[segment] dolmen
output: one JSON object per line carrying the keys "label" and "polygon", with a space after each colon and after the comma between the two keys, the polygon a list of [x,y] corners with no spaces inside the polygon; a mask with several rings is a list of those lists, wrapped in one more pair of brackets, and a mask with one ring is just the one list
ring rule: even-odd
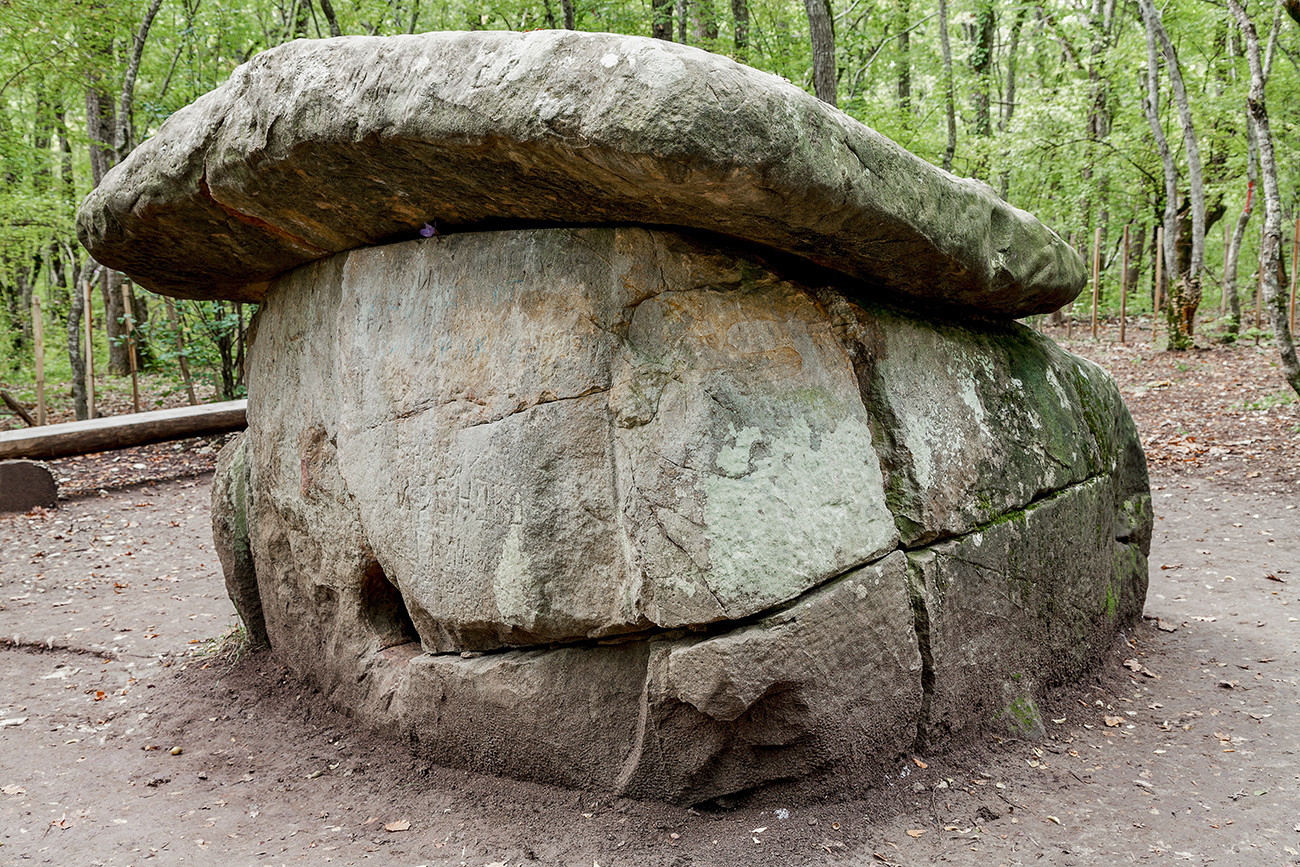
{"label": "dolmen", "polygon": [[252,58],[221,87],[172,116],[88,197],[78,216],[80,238],[97,259],[161,294],[258,303],[248,362],[248,431],[222,451],[212,489],[214,529],[228,588],[249,633],[360,722],[448,766],[644,798],[693,803],[780,790],[843,798],[896,777],[913,756],[994,731],[1033,734],[1045,690],[1088,674],[1143,607],[1152,516],[1144,453],[1113,380],[1014,319],[1068,303],[1086,282],[1082,261],[1056,234],[982,185],[944,172],[782,79],[697,49],[631,36],[548,31],[451,33],[293,42]]}

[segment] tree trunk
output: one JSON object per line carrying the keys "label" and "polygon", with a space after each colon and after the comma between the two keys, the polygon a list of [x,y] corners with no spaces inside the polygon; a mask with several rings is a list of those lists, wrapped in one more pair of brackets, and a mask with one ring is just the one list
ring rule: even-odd
{"label": "tree trunk", "polygon": [[1191,345],[1195,313],[1201,299],[1201,286],[1206,228],[1206,209],[1204,184],[1198,143],[1176,51],[1165,30],[1151,0],[1138,0],[1149,37],[1157,40],[1163,51],[1182,130],[1187,160],[1191,217],[1191,253],[1186,271],[1179,271],[1170,291],[1170,301],[1176,315],[1171,323],[1178,327],[1178,344]]}
{"label": "tree trunk", "polygon": [[327,21],[330,33],[332,37],[338,37],[342,35],[331,0],[318,0],[323,14]]}
{"label": "tree trunk", "polygon": [[938,23],[942,62],[942,84],[944,91],[947,132],[947,142],[941,166],[947,171],[951,171],[955,154],[956,142],[955,101],[951,49],[948,31],[948,17],[947,0],[938,0]]}
{"label": "tree trunk", "polygon": [[81,347],[81,322],[84,310],[84,294],[80,289],[79,282],[74,276],[67,323],[67,351],[72,373],[72,383],[71,392],[74,404],[76,419],[85,421],[88,417],[88,409],[86,389],[84,356]]}
{"label": "tree trunk", "polygon": [[162,0],[152,0],[143,18],[134,38],[132,49],[124,76],[116,119],[114,139],[114,162],[119,161],[132,149],[132,111],[135,85],[146,39],[152,24],[162,4]]}
{"label": "tree trunk", "polygon": [[814,91],[817,98],[833,106],[837,105],[837,79],[835,53],[835,41],[832,12],[829,0],[805,0],[805,9],[808,16],[813,58],[813,75]]}
{"label": "tree trunk", "polygon": [[1265,103],[1265,78],[1260,56],[1258,35],[1252,22],[1238,0],[1228,0],[1229,7],[1244,33],[1251,74],[1251,82],[1247,104],[1256,131],[1264,202],[1264,232],[1260,261],[1263,297],[1271,322],[1284,376],[1295,392],[1300,396],[1300,363],[1297,358],[1289,323],[1287,298],[1278,280],[1281,245],[1281,200],[1272,135]]}
{"label": "tree trunk", "polygon": [[736,59],[742,62],[746,61],[749,42],[750,16],[748,0],[731,0],[731,6],[734,20],[733,41]]}
{"label": "tree trunk", "polygon": [[246,428],[247,400],[160,410],[90,421],[71,422],[0,433],[0,460],[22,458],[47,459],[133,447],[152,443],[219,434]]}
{"label": "tree trunk", "polygon": [[900,123],[904,130],[909,129],[911,124],[911,88],[912,84],[910,46],[910,29],[911,5],[910,0],[896,0],[895,9],[895,28],[899,34],[896,49],[897,92]]}
{"label": "tree trunk", "polygon": [[[1177,275],[1177,262],[1176,249],[1178,189],[1179,177],[1159,118],[1159,51],[1154,8],[1149,0],[1139,0],[1139,7],[1143,20],[1148,53],[1147,92],[1144,108],[1163,166],[1165,181],[1165,204],[1163,216],[1164,232],[1163,251],[1166,274]],[[1163,303],[1167,324],[1167,348],[1175,350],[1189,349],[1192,344],[1191,338],[1184,328],[1185,289],[1189,289],[1179,278],[1169,280],[1169,291]]]}
{"label": "tree trunk", "polygon": [[109,354],[107,371],[110,375],[125,376],[130,374],[130,365],[121,288],[124,279],[121,272],[106,269],[100,283],[102,298],[104,303],[106,328],[109,339]]}
{"label": "tree trunk", "polygon": [[708,46],[717,39],[719,31],[716,11],[713,4],[713,0],[694,0],[690,5],[692,22],[696,44],[700,44]]}
{"label": "tree trunk", "polygon": [[651,0],[651,9],[652,13],[651,32],[652,37],[672,42],[673,36],[673,0]]}
{"label": "tree trunk", "polygon": [[1027,5],[1021,5],[1017,10],[1009,36],[1007,64],[1007,79],[1005,96],[1003,108],[999,123],[999,131],[1004,133],[1008,130],[1013,117],[1016,101],[1016,93],[1019,40],[1027,12]]}
{"label": "tree trunk", "polygon": [[996,32],[996,16],[990,0],[981,0],[976,9],[973,41],[970,62],[976,81],[973,104],[974,114],[974,131],[977,136],[988,137],[992,132],[990,107],[991,103],[991,74]]}
{"label": "tree trunk", "polygon": [[1237,218],[1229,248],[1225,255],[1223,282],[1223,291],[1228,303],[1229,312],[1225,327],[1225,334],[1234,337],[1239,333],[1241,320],[1241,310],[1240,299],[1237,287],[1239,258],[1246,231],[1254,206],[1254,194],[1257,183],[1257,135],[1253,121],[1247,113],[1247,174],[1248,184],[1246,202],[1241,214]]}
{"label": "tree trunk", "polygon": [[565,29],[572,30],[576,29],[575,24],[575,20],[573,0],[561,0],[561,6]]}

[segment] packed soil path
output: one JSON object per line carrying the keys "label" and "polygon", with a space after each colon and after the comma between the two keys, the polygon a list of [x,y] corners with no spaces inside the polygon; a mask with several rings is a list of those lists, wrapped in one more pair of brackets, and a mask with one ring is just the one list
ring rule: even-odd
{"label": "packed soil path", "polygon": [[[273,864],[668,867],[691,865],[949,864],[988,865],[1207,864],[1300,865],[1300,524],[1294,487],[1294,437],[1284,416],[1265,425],[1191,461],[1152,460],[1157,518],[1146,619],[1120,637],[1097,679],[1053,695],[1043,708],[1046,736],[1036,742],[990,738],[946,755],[906,757],[869,800],[838,804],[781,801],[690,810],[480,776],[433,766],[368,733],[297,683],[270,652],[247,654],[233,637],[235,620],[210,543],[207,476],[112,489],[67,501],[56,510],[0,518],[0,865]],[[1180,384],[1152,377],[1122,384],[1147,442],[1164,435],[1141,412],[1132,390],[1154,380],[1162,393]],[[1170,435],[1199,438],[1193,416]],[[1220,401],[1229,415],[1240,396]]]}

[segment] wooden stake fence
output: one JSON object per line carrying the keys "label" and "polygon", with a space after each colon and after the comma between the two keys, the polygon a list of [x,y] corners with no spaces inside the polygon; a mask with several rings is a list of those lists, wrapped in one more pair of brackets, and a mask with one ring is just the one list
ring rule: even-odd
{"label": "wooden stake fence", "polygon": [[[1223,260],[1225,265],[1225,270],[1231,251],[1232,226],[1225,225],[1225,243]],[[1221,292],[1220,307],[1220,317],[1226,316],[1228,311],[1228,295],[1225,283]]]}
{"label": "wooden stake fence", "polygon": [[[1262,320],[1262,296],[1264,269],[1262,257],[1258,268],[1257,281],[1257,288],[1255,302],[1254,328],[1258,331],[1260,329]],[[1256,342],[1257,345],[1259,339],[1257,335]]]}
{"label": "wooden stake fence", "polygon": [[1153,315],[1152,344],[1155,344],[1157,330],[1161,316],[1163,306],[1162,277],[1164,227],[1157,227],[1155,254]]}
{"label": "wooden stake fence", "polygon": [[47,422],[47,413],[45,393],[43,321],[40,299],[37,295],[32,297],[33,316],[33,328],[37,402],[36,424],[43,427]]}
{"label": "wooden stake fence", "polygon": [[1093,288],[1091,334],[1095,341],[1098,336],[1098,310],[1099,302],[1101,243],[1102,230],[1100,226],[1096,226],[1094,233],[1093,258]]}
{"label": "wooden stake fence", "polygon": [[1120,331],[1119,338],[1121,344],[1126,343],[1126,319],[1129,265],[1130,226],[1126,224],[1123,229],[1122,244],[1121,289]]}

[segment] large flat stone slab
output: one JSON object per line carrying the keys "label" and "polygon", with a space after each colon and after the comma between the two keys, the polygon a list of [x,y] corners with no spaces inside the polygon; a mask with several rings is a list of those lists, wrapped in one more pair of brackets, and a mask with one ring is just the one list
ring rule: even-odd
{"label": "large flat stone slab", "polygon": [[640,37],[555,31],[525,33],[483,32],[297,41],[266,52],[237,69],[226,84],[173,115],[90,194],[78,215],[78,235],[97,259],[156,291],[183,297],[260,300],[273,278],[295,266],[341,251],[413,236],[424,223],[437,220],[446,232],[484,226],[553,223],[642,224],[699,228],[793,254],[857,280],[861,296],[901,298],[1009,317],[1056,309],[1077,295],[1086,280],[1083,262],[1062,240],[1030,215],[1000,200],[990,187],[946,173],[784,80],[698,49]]}

